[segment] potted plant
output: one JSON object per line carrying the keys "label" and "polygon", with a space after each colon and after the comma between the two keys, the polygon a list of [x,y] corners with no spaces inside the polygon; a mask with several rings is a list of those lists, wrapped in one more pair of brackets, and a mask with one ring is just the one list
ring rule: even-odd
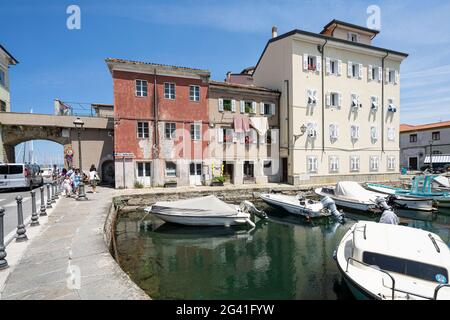
{"label": "potted plant", "polygon": [[211,186],[222,186],[224,185],[225,177],[223,176],[218,176],[214,177],[212,181]]}
{"label": "potted plant", "polygon": [[171,181],[166,181],[164,185],[165,188],[176,188],[177,186],[177,181],[173,180],[169,180]]}

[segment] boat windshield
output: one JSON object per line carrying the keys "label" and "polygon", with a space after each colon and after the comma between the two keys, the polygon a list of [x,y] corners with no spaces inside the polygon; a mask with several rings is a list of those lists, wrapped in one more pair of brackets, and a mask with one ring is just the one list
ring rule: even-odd
{"label": "boat windshield", "polygon": [[445,268],[432,265],[410,260],[385,255],[371,252],[363,252],[363,262],[372,266],[375,266],[383,270],[398,273],[428,281],[436,282],[442,284],[448,284],[448,272]]}

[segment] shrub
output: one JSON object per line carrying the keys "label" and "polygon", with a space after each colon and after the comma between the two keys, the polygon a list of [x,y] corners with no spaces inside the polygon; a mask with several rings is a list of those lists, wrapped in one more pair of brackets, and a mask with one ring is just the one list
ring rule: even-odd
{"label": "shrub", "polygon": [[144,188],[144,185],[140,182],[136,181],[134,184],[134,187],[138,189],[140,189]]}

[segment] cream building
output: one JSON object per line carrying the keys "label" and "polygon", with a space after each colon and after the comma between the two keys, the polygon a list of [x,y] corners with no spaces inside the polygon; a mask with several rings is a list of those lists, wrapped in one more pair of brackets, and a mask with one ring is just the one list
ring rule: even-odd
{"label": "cream building", "polygon": [[0,44],[0,112],[10,112],[10,103],[9,70],[9,65],[15,65],[19,62]]}
{"label": "cream building", "polygon": [[[214,176],[224,175],[226,181],[233,184],[279,182],[282,178],[279,153],[279,117],[278,104],[280,92],[252,85],[225,82],[209,81],[208,109],[210,128],[208,150],[209,166],[211,170],[208,178],[212,181]],[[239,119],[247,123],[246,129],[239,130],[235,124]],[[240,122],[239,127],[244,122]]]}
{"label": "cream building", "polygon": [[280,152],[281,162],[287,163],[288,181],[292,184],[330,183],[341,180],[372,181],[388,180],[397,176],[399,172],[400,67],[407,54],[373,46],[371,41],[379,32],[343,22],[332,20],[320,34],[296,30],[278,36],[275,28],[255,68],[253,75],[255,85],[274,89],[281,92],[280,105]]}

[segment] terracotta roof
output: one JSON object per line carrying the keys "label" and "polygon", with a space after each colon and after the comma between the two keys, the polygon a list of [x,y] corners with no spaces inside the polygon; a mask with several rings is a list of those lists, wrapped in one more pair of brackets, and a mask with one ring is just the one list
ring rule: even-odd
{"label": "terracotta roof", "polygon": [[263,91],[273,93],[278,93],[279,95],[279,91],[270,89],[268,88],[251,85],[239,84],[235,83],[231,83],[219,81],[210,80],[209,83],[211,85],[221,86],[226,87],[240,89],[247,89],[252,90]]}
{"label": "terracotta roof", "polygon": [[159,64],[148,62],[136,61],[123,59],[113,58],[108,58],[104,60],[108,63],[120,63],[132,65],[146,65],[160,67],[166,68],[170,68],[176,70],[182,70],[186,71],[199,72],[210,73],[208,70],[178,66],[171,65]]}
{"label": "terracotta roof", "polygon": [[334,24],[339,25],[345,26],[350,28],[357,29],[362,31],[372,33],[376,35],[380,32],[377,30],[371,29],[357,25],[342,21],[334,19],[326,25],[321,33],[321,34],[325,33],[326,30]]}
{"label": "terracotta roof", "polygon": [[400,127],[400,132],[405,132],[416,131],[432,129],[447,127],[450,127],[450,121],[446,121],[442,122],[439,122],[427,124],[419,125],[415,125],[401,124]]}

